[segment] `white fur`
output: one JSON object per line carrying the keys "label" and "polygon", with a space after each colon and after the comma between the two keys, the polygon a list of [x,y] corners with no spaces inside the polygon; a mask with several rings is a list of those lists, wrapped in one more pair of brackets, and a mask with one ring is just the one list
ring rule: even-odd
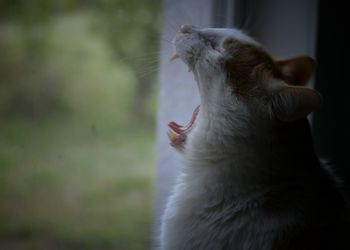
{"label": "white fur", "polygon": [[[265,200],[265,195],[270,191],[268,186],[253,185],[260,182],[254,178],[260,178],[261,169],[270,163],[263,160],[266,156],[260,158],[252,147],[241,142],[241,138],[250,136],[244,131],[249,131],[249,126],[244,119],[237,119],[235,114],[239,113],[244,114],[245,107],[239,107],[235,110],[227,111],[220,106],[225,104],[225,100],[221,98],[222,102],[202,104],[196,126],[189,136],[184,155],[184,163],[183,172],[178,179],[177,184],[166,208],[163,219],[161,241],[162,249],[246,249],[271,249],[272,239],[276,236],[270,232],[277,231],[287,223],[293,223],[294,217],[289,215],[281,219],[279,218],[261,219],[263,215],[256,207]],[[216,86],[223,86],[215,82],[211,83]],[[215,212],[217,206],[221,207]]]}
{"label": "white fur", "polygon": [[[250,114],[247,107],[227,89],[225,74],[217,65],[217,60],[220,56],[220,46],[210,50],[196,35],[184,37],[180,33],[175,41],[176,51],[184,61],[193,67],[195,77],[198,84],[201,97],[201,108],[195,125],[188,137],[184,152],[184,164],[173,193],[169,199],[163,216],[161,230],[161,250],[208,249],[267,250],[272,249],[273,242],[284,228],[293,226],[303,220],[302,216],[292,209],[286,208],[268,217],[260,207],[268,198],[275,187],[269,185],[265,178],[269,178],[272,174],[281,181],[281,186],[288,190],[288,185],[294,182],[297,177],[293,176],[293,167],[290,163],[288,157],[279,157],[278,154],[284,150],[283,145],[271,143],[272,132],[265,127],[262,121]],[[200,31],[208,34],[212,33],[217,36],[216,41],[222,41],[224,37],[230,37],[247,42],[255,43],[252,39],[238,31],[230,29],[204,29]],[[312,189],[311,184],[301,183],[306,191]],[[195,58],[194,62],[190,62],[191,56]]]}
{"label": "white fur", "polygon": [[[261,172],[257,168],[265,163],[258,164],[261,160],[249,146],[242,143],[240,139],[249,135],[244,134],[249,131],[250,124],[245,121],[246,107],[241,105],[228,95],[226,80],[223,73],[215,67],[216,57],[221,55],[216,55],[215,51],[206,49],[203,52],[197,40],[193,39],[185,43],[184,53],[181,47],[177,48],[179,55],[186,58],[187,48],[194,43],[201,54],[194,68],[194,73],[199,87],[201,98],[201,109],[194,128],[189,135],[184,156],[184,165],[182,174],[178,178],[173,194],[169,199],[162,221],[161,236],[161,246],[162,250],[195,249],[223,249],[233,245],[235,249],[271,249],[270,245],[264,243],[270,241],[271,233],[262,236],[267,239],[253,240],[259,238],[264,231],[278,230],[281,222],[273,218],[267,223],[258,218],[262,215],[253,208],[263,199],[269,187],[261,186],[248,186],[252,181],[243,178],[259,178],[255,175],[249,176],[245,172]],[[222,36],[230,36],[252,42],[252,39],[235,30],[223,29],[206,29],[201,32],[212,33],[218,32]],[[240,213],[245,210],[252,210],[246,215]],[[221,206],[217,213],[215,212],[216,206]],[[210,60],[199,60],[206,57]],[[205,211],[210,209],[210,213]]]}

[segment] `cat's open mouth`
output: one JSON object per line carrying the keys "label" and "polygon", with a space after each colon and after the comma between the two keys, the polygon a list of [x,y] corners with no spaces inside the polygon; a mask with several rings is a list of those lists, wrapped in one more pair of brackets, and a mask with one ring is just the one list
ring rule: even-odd
{"label": "cat's open mouth", "polygon": [[189,123],[185,126],[180,125],[175,122],[170,122],[168,125],[169,128],[168,135],[170,141],[170,145],[176,148],[181,150],[183,149],[186,142],[187,135],[192,129],[194,125],[199,112],[200,106],[197,106],[195,110],[193,112],[192,117]]}
{"label": "cat's open mouth", "polygon": [[[173,121],[168,124],[168,128],[169,128],[168,132],[168,136],[170,141],[170,145],[177,149],[182,151],[184,148],[186,142],[187,136],[194,126],[197,117],[199,112],[200,106],[197,106],[193,112],[191,119],[187,125],[180,125],[177,123]],[[180,57],[177,53],[173,53],[173,54],[170,59],[172,61]],[[189,65],[189,72],[191,71]]]}

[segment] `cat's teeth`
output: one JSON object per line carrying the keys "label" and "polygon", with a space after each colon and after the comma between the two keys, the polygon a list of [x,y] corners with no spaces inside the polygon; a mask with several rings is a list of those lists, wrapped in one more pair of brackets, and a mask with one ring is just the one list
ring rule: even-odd
{"label": "cat's teeth", "polygon": [[171,142],[175,141],[178,137],[180,135],[178,134],[174,131],[171,129],[169,129],[167,135],[168,133],[168,137]]}
{"label": "cat's teeth", "polygon": [[175,51],[171,56],[170,61],[172,61],[178,58],[179,58],[179,56]]}

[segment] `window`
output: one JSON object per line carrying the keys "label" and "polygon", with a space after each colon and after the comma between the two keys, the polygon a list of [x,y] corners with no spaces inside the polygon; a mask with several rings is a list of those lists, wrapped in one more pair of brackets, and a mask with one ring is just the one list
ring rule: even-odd
{"label": "window", "polygon": [[125,250],[150,249],[154,190],[153,185],[155,170],[154,155],[156,99],[155,88],[157,81],[159,36],[161,0],[116,0],[85,1],[75,0],[49,1],[5,0],[0,2],[0,249],[121,249]]}

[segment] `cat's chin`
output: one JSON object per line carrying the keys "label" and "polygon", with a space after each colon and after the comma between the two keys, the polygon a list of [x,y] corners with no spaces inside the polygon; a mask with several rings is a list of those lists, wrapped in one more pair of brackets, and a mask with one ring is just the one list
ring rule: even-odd
{"label": "cat's chin", "polygon": [[187,136],[193,128],[195,126],[195,122],[199,112],[200,106],[197,106],[193,112],[192,117],[189,123],[185,126],[177,124],[176,122],[170,122],[168,125],[169,130],[168,131],[168,136],[170,141],[170,145],[180,151],[183,151],[186,142]]}

